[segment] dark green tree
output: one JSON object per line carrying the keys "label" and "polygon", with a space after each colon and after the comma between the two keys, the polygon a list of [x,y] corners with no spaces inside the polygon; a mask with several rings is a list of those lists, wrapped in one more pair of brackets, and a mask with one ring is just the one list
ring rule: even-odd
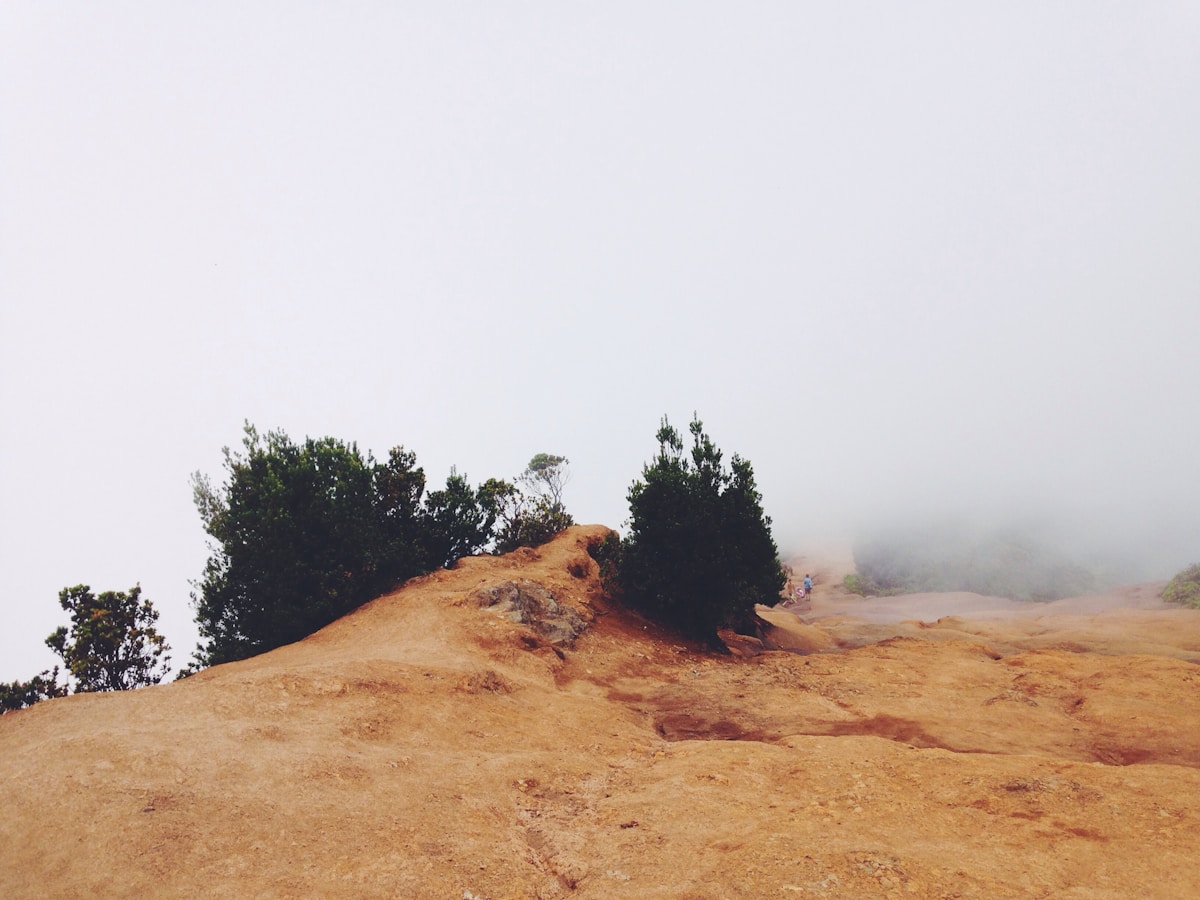
{"label": "dark green tree", "polygon": [[75,692],[90,692],[127,690],[159,683],[169,670],[168,645],[154,627],[159,615],[150,600],[142,598],[140,584],[125,592],[107,591],[95,596],[86,584],[62,589],[58,602],[70,615],[71,627],[60,627],[46,639],[46,644],[59,655],[76,684]]}
{"label": "dark green tree", "polygon": [[493,529],[499,510],[499,502],[509,489],[507,484],[493,479],[476,489],[472,488],[467,479],[452,468],[444,490],[428,492],[420,518],[425,558],[431,568],[440,567],[451,568],[459,558],[480,553],[493,539]]}
{"label": "dark green tree", "polygon": [[0,683],[0,714],[23,708],[44,700],[68,695],[68,685],[58,683],[59,670],[57,666],[52,670],[46,670],[26,682],[14,681],[10,683]]}
{"label": "dark green tree", "polygon": [[224,449],[227,480],[219,489],[198,472],[193,479],[195,501],[208,534],[212,553],[193,597],[202,640],[195,657],[201,666],[244,658],[301,639],[399,583],[430,568],[421,539],[420,502],[425,486],[424,472],[415,466],[415,456],[402,448],[393,449],[384,465],[360,454],[355,445],[328,438],[296,444],[280,430],[263,435],[247,423],[241,454]]}
{"label": "dark green tree", "polygon": [[683,439],[664,416],[657,435],[660,451],[629,490],[630,515],[629,532],[618,548],[607,547],[603,567],[611,573],[609,581],[633,607],[692,638],[724,649],[716,630],[725,627],[751,631],[756,625],[755,604],[774,605],[786,580],[749,462],[734,454],[727,469],[720,453],[695,416],[689,428],[693,439],[690,455],[685,455]]}
{"label": "dark green tree", "polygon": [[567,512],[562,502],[562,491],[569,479],[567,457],[538,452],[500,500],[500,509],[495,548],[496,553],[506,553],[522,546],[540,546],[574,523],[573,517]]}
{"label": "dark green tree", "polygon": [[476,489],[453,470],[444,489],[425,493],[426,478],[413,453],[397,446],[383,464],[361,454],[355,446],[329,437],[297,444],[280,430],[262,435],[247,422],[241,453],[224,450],[227,480],[218,488],[198,472],[193,478],[195,501],[211,543],[211,555],[193,598],[201,636],[195,665],[204,666],[245,658],[303,638],[408,579],[476,552],[490,544],[501,498],[512,487],[493,479]]}

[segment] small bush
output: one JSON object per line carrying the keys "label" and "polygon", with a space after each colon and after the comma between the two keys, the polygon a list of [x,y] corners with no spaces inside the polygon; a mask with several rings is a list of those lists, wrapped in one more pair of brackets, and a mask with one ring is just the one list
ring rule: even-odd
{"label": "small bush", "polygon": [[597,562],[601,581],[607,591],[611,594],[617,594],[620,588],[617,578],[621,564],[622,542],[620,537],[615,531],[609,531],[602,540],[590,542],[587,548],[589,555]]}
{"label": "small bush", "polygon": [[1164,589],[1161,596],[1164,600],[1200,609],[1200,564],[1195,564],[1176,574]]}

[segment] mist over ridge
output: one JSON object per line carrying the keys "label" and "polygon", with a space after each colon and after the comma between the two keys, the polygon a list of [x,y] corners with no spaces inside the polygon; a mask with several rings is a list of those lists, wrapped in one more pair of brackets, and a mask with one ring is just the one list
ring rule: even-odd
{"label": "mist over ridge", "polygon": [[981,479],[979,490],[968,487],[963,476],[902,480],[886,485],[868,475],[859,482],[842,470],[814,474],[815,486],[802,490],[787,480],[764,489],[765,507],[774,520],[776,537],[784,556],[813,547],[848,551],[890,544],[927,557],[966,558],[974,546],[1006,544],[1050,555],[1091,572],[1095,579],[1088,589],[1166,579],[1200,557],[1200,511],[1190,485],[1168,483],[1183,466],[1171,466],[1160,484],[1147,472],[1139,490],[1127,483],[1106,491],[1075,491],[1067,475],[1058,482],[1047,474],[1042,491],[1021,493]]}
{"label": "mist over ridge", "polygon": [[627,489],[654,451],[653,432],[665,412],[680,426],[695,409],[721,449],[750,459],[784,556],[949,520],[995,530],[1037,523],[1069,559],[1102,560],[1123,581],[1167,577],[1200,557],[1200,425],[1195,340],[1200,331],[1200,117],[1180,113],[1200,107],[1200,6],[1175,0],[1144,8],[915,3],[900,7],[699,4],[682,17],[670,6],[436,8],[311,6],[282,18],[269,6],[119,8],[0,5],[0,117],[8,137],[0,170],[0,398],[8,440],[0,441],[1,678],[25,678],[54,664],[43,638],[58,624],[54,597],[69,583],[122,591],[141,583],[177,653],[196,643],[190,583],[204,571],[205,536],[190,497],[189,473],[215,471],[246,420],[293,435],[350,439],[382,458],[397,443],[413,449],[435,482],[455,467],[475,480],[512,475],[540,450],[567,456],[574,478],[563,500],[576,521],[624,526]]}

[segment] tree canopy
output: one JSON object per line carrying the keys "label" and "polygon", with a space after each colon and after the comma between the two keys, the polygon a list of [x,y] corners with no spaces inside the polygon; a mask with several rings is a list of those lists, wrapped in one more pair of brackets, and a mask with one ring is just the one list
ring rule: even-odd
{"label": "tree canopy", "polygon": [[573,517],[567,512],[562,501],[562,491],[569,479],[569,460],[565,457],[539,452],[530,461],[526,468],[516,479],[516,485],[504,485],[504,489],[496,492],[499,503],[499,520],[494,549],[498,553],[510,552],[521,546],[540,546],[574,523]]}
{"label": "tree canopy", "polygon": [[47,699],[66,696],[68,692],[68,685],[58,683],[59,670],[57,666],[52,670],[46,670],[26,682],[16,681],[9,683],[0,683],[0,714],[17,710]]}
{"label": "tree canopy", "polygon": [[472,488],[467,478],[452,470],[443,490],[429,492],[420,516],[422,544],[427,568],[450,567],[460,558],[478,553],[492,543],[494,528],[502,499],[512,488],[505,482],[491,479],[477,489]]}
{"label": "tree canopy", "polygon": [[46,644],[61,657],[67,670],[76,681],[76,692],[91,692],[127,690],[159,683],[170,670],[169,646],[155,628],[159,615],[150,600],[142,598],[140,584],[125,592],[107,591],[94,595],[89,586],[83,584],[61,590],[59,597],[60,606],[71,616],[71,627],[60,627],[46,639]]}
{"label": "tree canopy", "polygon": [[419,540],[420,504],[426,480],[413,454],[397,446],[382,465],[360,454],[356,446],[329,437],[296,443],[280,430],[263,435],[247,423],[241,453],[224,450],[227,481],[218,488],[198,472],[193,477],[194,498],[206,531],[214,543],[194,600],[201,638],[196,660],[204,666],[243,658],[301,639],[405,579],[426,570],[426,549]]}
{"label": "tree canopy", "polygon": [[[247,423],[241,452],[224,451],[226,479],[219,487],[198,472],[193,476],[194,498],[209,537],[211,554],[193,597],[201,638],[195,660],[201,667],[243,658],[301,639],[411,577],[439,567],[452,567],[459,558],[487,550],[495,541],[497,520],[505,509],[515,509],[523,492],[508,482],[492,478],[476,488],[453,468],[443,488],[426,492],[426,477],[410,450],[394,447],[383,464],[359,452],[356,445],[327,437],[295,443],[281,430],[263,434]],[[554,476],[565,459],[552,458],[541,476],[561,488]]]}
{"label": "tree canopy", "polygon": [[697,417],[691,422],[692,448],[685,456],[682,437],[664,416],[657,434],[659,452],[629,489],[630,518],[628,535],[606,562],[609,579],[630,605],[691,637],[721,647],[716,630],[722,627],[746,628],[753,620],[755,603],[774,604],[786,581],[767,517],[763,511],[750,462],[733,454],[728,468]]}
{"label": "tree canopy", "polygon": [[[105,591],[96,596],[89,586],[81,584],[63,589],[59,594],[59,604],[70,616],[70,626],[60,626],[44,641],[62,660],[77,693],[128,690],[159,683],[170,670],[169,646],[156,629],[158,613],[149,599],[143,597],[140,584],[125,592]],[[66,696],[71,690],[71,682],[59,682],[59,667],[55,666],[24,682],[0,683],[0,713],[16,710],[47,699]]]}

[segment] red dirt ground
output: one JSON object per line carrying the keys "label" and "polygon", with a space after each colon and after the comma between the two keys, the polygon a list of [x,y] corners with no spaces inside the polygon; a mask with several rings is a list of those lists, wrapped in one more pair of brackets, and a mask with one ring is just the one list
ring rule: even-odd
{"label": "red dirt ground", "polygon": [[[735,656],[706,653],[605,602],[585,547],[606,529],[576,526],[540,550],[464,560],[454,569],[418,579],[297,644],[167,685],[121,694],[73,696],[0,717],[0,897],[663,897],[1200,897],[1196,836],[1200,797],[1200,611],[1162,608],[1151,585],[1034,609],[969,595],[928,595],[869,602],[841,593],[839,563],[810,561],[818,584],[810,611],[760,610],[771,629],[764,652],[751,640],[731,640]],[[592,624],[572,647],[554,647],[535,629],[474,601],[477,590],[509,581],[539,584]]]}

